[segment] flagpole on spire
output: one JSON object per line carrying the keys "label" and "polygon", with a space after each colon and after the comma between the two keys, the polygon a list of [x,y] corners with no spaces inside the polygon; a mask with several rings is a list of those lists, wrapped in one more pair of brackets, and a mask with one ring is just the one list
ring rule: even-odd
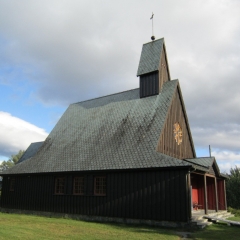
{"label": "flagpole on spire", "polygon": [[150,19],[151,21],[152,19],[152,35],[151,40],[154,41],[155,39],[153,28],[153,18],[154,14],[152,12],[152,15]]}

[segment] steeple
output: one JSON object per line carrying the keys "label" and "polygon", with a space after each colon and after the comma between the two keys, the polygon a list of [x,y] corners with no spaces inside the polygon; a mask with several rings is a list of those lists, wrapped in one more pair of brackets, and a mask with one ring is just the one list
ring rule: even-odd
{"label": "steeple", "polygon": [[137,74],[137,76],[140,76],[140,97],[146,97],[154,95],[159,94],[162,88],[163,83],[170,80],[170,75],[168,65],[164,40],[163,38],[145,44],[143,45],[139,64]]}

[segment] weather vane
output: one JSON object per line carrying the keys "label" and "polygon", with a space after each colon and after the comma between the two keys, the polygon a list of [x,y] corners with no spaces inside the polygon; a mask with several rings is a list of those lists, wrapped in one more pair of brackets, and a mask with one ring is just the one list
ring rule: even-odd
{"label": "weather vane", "polygon": [[151,21],[152,19],[152,35],[151,40],[154,41],[155,39],[154,33],[153,30],[153,18],[154,14],[152,12],[152,15],[150,19]]}

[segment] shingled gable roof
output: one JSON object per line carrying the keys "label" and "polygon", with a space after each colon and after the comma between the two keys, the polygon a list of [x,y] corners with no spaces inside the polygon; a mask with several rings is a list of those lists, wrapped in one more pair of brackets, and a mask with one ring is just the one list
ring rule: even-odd
{"label": "shingled gable roof", "polygon": [[[198,168],[200,171],[201,169],[198,167],[202,167],[202,171],[209,172],[210,168],[213,167],[216,169],[216,173],[218,176],[222,176],[222,173],[221,175],[220,170],[216,161],[215,157],[201,157],[199,158],[195,158],[187,159],[183,159],[186,161],[193,164],[193,167]],[[223,177],[225,177],[224,174]]]}
{"label": "shingled gable roof", "polygon": [[42,146],[43,142],[33,142],[35,143],[31,143],[30,145],[19,160],[18,163],[18,164],[25,160],[30,158],[30,157],[34,156],[41,146]]}
{"label": "shingled gable roof", "polygon": [[200,157],[202,158],[198,158],[184,159],[187,161],[195,164],[198,165],[208,168],[211,167],[214,161],[214,157]]}
{"label": "shingled gable roof", "polygon": [[167,66],[169,77],[169,79],[171,79],[168,65],[167,56],[165,48],[165,45],[164,38],[163,38],[143,44],[141,55],[138,68],[137,75],[138,76],[152,72],[161,70],[160,69],[160,65],[161,57],[163,50],[165,53]]}
{"label": "shingled gable roof", "polygon": [[156,151],[156,146],[166,118],[168,110],[178,86],[178,79],[164,83],[162,92],[158,95],[140,99],[139,96],[139,89],[132,90],[88,101],[71,104],[68,108],[36,154],[32,157],[20,163],[2,174],[36,173],[76,171],[101,170],[134,169],[165,167],[191,167],[192,164],[163,154]]}

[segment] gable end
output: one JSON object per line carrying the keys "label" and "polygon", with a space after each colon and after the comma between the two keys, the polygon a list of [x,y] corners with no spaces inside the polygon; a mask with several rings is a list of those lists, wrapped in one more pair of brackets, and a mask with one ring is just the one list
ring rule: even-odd
{"label": "gable end", "polygon": [[[176,88],[176,91],[174,96],[166,118],[163,130],[161,133],[157,146],[157,151],[176,158],[181,159],[188,158],[192,158],[196,157],[195,151],[188,122],[187,116],[185,110],[184,104],[181,96],[181,92],[179,83]],[[176,130],[175,127],[179,125],[179,138],[177,139],[175,134]]]}

